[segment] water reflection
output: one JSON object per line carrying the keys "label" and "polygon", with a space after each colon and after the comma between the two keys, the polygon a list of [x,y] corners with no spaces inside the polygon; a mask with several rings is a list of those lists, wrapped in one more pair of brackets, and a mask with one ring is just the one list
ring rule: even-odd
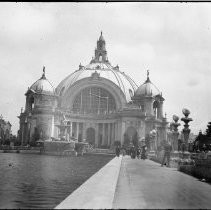
{"label": "water reflection", "polygon": [[96,156],[72,157],[47,156],[41,155],[6,153],[0,153],[0,208],[53,208],[57,205],[87,179],[109,161],[113,157],[109,156]]}

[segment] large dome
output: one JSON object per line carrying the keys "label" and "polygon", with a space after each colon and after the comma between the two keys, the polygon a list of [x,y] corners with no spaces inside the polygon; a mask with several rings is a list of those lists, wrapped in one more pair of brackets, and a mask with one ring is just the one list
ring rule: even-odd
{"label": "large dome", "polygon": [[61,96],[65,94],[66,90],[72,85],[76,82],[84,78],[90,77],[94,72],[96,72],[100,74],[100,76],[109,80],[116,84],[122,91],[125,95],[126,96],[126,100],[129,101],[131,100],[131,93],[134,94],[134,93],[137,88],[137,86],[133,80],[123,72],[120,71],[116,68],[111,66],[111,65],[103,63],[93,63],[95,64],[90,64],[85,67],[74,72],[68,76],[60,83],[56,89],[56,93]]}
{"label": "large dome", "polygon": [[43,68],[43,73],[41,78],[34,83],[33,83],[29,89],[37,93],[52,95],[54,95],[55,91],[54,92],[54,88],[50,82],[46,79],[45,72],[45,68]]}
{"label": "large dome", "polygon": [[56,93],[61,96],[63,96],[70,86],[71,86],[78,81],[85,78],[90,77],[95,72],[99,73],[100,77],[102,77],[111,81],[114,83],[121,89],[125,96],[128,103],[131,99],[131,97],[135,92],[138,87],[134,81],[127,75],[119,70],[119,66],[113,67],[110,63],[107,58],[107,52],[105,49],[105,42],[103,37],[102,36],[102,32],[101,35],[97,43],[97,48],[95,51],[95,56],[87,66],[82,66],[80,63],[79,67],[80,68],[68,76],[60,83],[56,89]]}

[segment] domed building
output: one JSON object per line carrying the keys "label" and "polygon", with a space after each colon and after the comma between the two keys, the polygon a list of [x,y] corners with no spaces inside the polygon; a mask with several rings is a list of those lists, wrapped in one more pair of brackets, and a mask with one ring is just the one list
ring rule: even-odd
{"label": "domed building", "polygon": [[152,130],[156,130],[156,146],[166,138],[167,121],[163,114],[163,105],[164,99],[158,88],[150,81],[149,72],[147,72],[147,79],[143,84],[139,86],[134,82],[132,78],[120,70],[119,66],[112,66],[107,57],[106,44],[101,31],[101,34],[97,42],[97,46],[95,50],[95,54],[88,65],[84,66],[80,64],[78,69],[61,81],[55,89],[47,79],[45,73],[44,67],[42,77],[33,84],[28,89],[26,93],[26,103],[25,110],[20,113],[20,138],[23,144],[32,143],[39,139],[62,139],[68,141],[72,139],[79,141],[85,140],[96,147],[101,148],[109,148],[113,146],[115,141],[119,141],[123,144],[136,143],[149,136]]}

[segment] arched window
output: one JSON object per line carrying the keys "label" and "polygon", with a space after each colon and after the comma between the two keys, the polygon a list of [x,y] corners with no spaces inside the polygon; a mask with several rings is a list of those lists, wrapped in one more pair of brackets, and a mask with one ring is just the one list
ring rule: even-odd
{"label": "arched window", "polygon": [[28,100],[28,106],[29,112],[33,112],[32,111],[34,108],[34,97],[30,96],[30,98]]}
{"label": "arched window", "polygon": [[111,94],[106,90],[102,88],[98,87],[88,87],[79,92],[75,98],[72,109],[73,112],[78,113],[91,114],[89,113],[96,114],[106,114],[114,112],[116,109],[116,105],[115,100]]}
{"label": "arched window", "polygon": [[153,105],[153,109],[155,117],[158,118],[159,118],[159,109],[160,105],[158,101],[154,101]]}

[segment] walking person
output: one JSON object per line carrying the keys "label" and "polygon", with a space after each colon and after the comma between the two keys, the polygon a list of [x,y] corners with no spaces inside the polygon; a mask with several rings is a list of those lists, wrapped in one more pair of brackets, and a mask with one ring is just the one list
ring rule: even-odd
{"label": "walking person", "polygon": [[170,167],[170,155],[172,150],[172,146],[166,141],[164,143],[164,154],[161,165],[162,167],[166,161],[166,166],[169,167]]}
{"label": "walking person", "polygon": [[115,150],[116,156],[119,157],[120,153],[120,147],[118,145]]}
{"label": "walking person", "polygon": [[141,159],[145,160],[146,158],[146,145],[144,145],[142,146],[141,155]]}
{"label": "walking person", "polygon": [[123,146],[122,151],[122,155],[125,156],[126,154],[126,150]]}
{"label": "walking person", "polygon": [[139,160],[141,152],[139,146],[137,149],[137,157]]}
{"label": "walking person", "polygon": [[131,158],[134,159],[136,158],[136,150],[134,146],[134,144],[131,148],[130,153]]}

